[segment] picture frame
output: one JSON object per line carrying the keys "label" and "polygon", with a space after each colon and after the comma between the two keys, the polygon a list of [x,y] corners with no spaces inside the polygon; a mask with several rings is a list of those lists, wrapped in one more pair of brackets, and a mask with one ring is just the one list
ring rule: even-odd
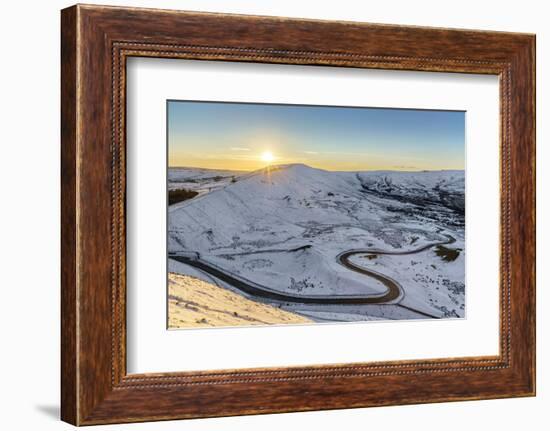
{"label": "picture frame", "polygon": [[[529,396],[535,396],[535,36],[528,34],[400,26],[84,5],[76,5],[61,12],[61,314],[61,419],[75,425],[84,425],[392,405]],[[258,368],[135,374],[127,374],[126,267],[126,108],[127,60],[134,57],[297,65],[498,75],[500,96],[500,221],[500,261],[499,354],[495,356],[448,357],[436,359]]]}

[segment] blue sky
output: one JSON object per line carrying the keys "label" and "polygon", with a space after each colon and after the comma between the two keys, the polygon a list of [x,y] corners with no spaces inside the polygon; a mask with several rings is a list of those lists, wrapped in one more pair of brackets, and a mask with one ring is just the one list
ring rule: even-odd
{"label": "blue sky", "polygon": [[284,105],[206,102],[168,101],[168,131],[169,165],[224,169],[254,170],[270,164],[305,163],[311,166],[331,170],[370,170],[375,169],[408,170],[464,169],[465,157],[465,113],[461,111],[448,111]]}

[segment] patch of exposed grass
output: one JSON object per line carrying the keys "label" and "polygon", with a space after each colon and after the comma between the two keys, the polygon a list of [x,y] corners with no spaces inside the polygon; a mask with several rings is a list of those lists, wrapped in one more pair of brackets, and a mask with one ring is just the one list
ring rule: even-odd
{"label": "patch of exposed grass", "polygon": [[370,260],[376,259],[379,256],[375,254],[369,254],[362,257]]}
{"label": "patch of exposed grass", "polygon": [[169,190],[169,194],[168,198],[169,204],[170,205],[190,199],[198,195],[198,192],[190,190],[184,189],[177,189],[175,190]]}
{"label": "patch of exposed grass", "polygon": [[437,245],[435,252],[437,256],[441,257],[442,260],[447,262],[451,262],[456,260],[460,254],[461,249],[453,249],[445,247],[446,246],[439,245],[438,247]]}

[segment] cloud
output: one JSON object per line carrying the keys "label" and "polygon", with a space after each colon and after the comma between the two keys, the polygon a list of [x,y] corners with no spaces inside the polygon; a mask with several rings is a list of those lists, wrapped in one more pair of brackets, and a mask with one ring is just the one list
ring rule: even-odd
{"label": "cloud", "polygon": [[245,147],[231,147],[230,149],[233,151],[249,151],[252,149]]}
{"label": "cloud", "polygon": [[314,151],[304,151],[305,154],[311,155],[315,155],[319,154],[318,152]]}

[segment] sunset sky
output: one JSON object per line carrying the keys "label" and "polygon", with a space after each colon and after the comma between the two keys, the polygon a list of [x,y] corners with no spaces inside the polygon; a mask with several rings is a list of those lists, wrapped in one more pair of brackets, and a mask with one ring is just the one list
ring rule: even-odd
{"label": "sunset sky", "polygon": [[361,170],[417,170],[464,169],[465,157],[465,113],[461,111],[444,111],[288,105],[174,101],[168,101],[168,138],[169,166],[199,167],[216,169],[255,170],[271,164],[304,163],[310,166],[330,170],[350,171]]}

